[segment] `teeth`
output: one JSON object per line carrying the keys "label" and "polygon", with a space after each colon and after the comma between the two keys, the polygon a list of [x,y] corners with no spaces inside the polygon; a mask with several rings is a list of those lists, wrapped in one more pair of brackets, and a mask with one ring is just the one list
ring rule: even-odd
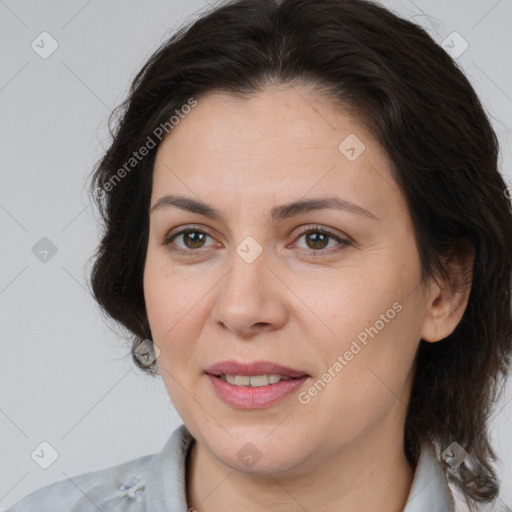
{"label": "teeth", "polygon": [[257,387],[269,385],[269,376],[267,375],[262,375],[260,376],[251,376],[250,379],[250,386],[255,387]]}
{"label": "teeth", "polygon": [[235,376],[229,375],[223,375],[220,377],[227,381],[230,384],[235,385]]}
{"label": "teeth", "polygon": [[234,384],[238,386],[248,386],[250,383],[250,377],[246,376],[234,376]]}
{"label": "teeth", "polygon": [[288,377],[273,374],[269,375],[246,376],[234,375],[222,375],[221,378],[230,384],[239,386],[243,386],[258,387],[265,386],[271,384],[275,384],[281,381],[286,381],[291,379]]}

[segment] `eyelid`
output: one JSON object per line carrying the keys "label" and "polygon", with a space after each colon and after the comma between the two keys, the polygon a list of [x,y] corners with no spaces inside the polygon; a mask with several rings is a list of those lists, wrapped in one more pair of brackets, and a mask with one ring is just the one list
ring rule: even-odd
{"label": "eyelid", "polygon": [[310,249],[299,248],[299,250],[315,254],[330,255],[338,252],[345,247],[354,245],[354,241],[348,235],[339,235],[330,229],[316,224],[311,224],[309,225],[303,226],[299,234],[295,238],[293,244],[304,235],[311,232],[315,233],[316,232],[324,234],[338,242],[337,246],[333,248],[316,250]]}
{"label": "eyelid", "polygon": [[[173,236],[187,230],[191,230],[195,229],[196,230],[205,232],[209,234],[214,231],[213,229],[206,226],[202,224],[197,224],[194,223],[190,224],[186,224],[180,225],[170,230],[168,230],[168,236]],[[169,234],[173,232],[175,232],[171,235]]]}
{"label": "eyelid", "polygon": [[[334,248],[316,250],[304,248],[297,248],[301,251],[315,254],[328,255],[339,251],[348,246],[354,245],[352,238],[346,235],[339,235],[335,233],[329,228],[316,224],[310,224],[308,225],[300,226],[301,230],[295,237],[292,244],[295,244],[299,238],[308,233],[313,232],[317,232],[322,233],[337,241],[338,245]],[[203,233],[212,238],[214,237],[207,228],[201,225],[187,225],[183,227],[180,226],[179,230],[173,233],[172,230],[166,234],[162,243],[165,247],[169,248],[173,240],[177,237],[185,234],[190,231]],[[185,255],[200,254],[205,248],[192,249],[172,248],[171,251]]]}
{"label": "eyelid", "polygon": [[342,236],[345,237],[347,241],[351,241],[351,238],[344,234],[338,234],[332,229],[319,224],[308,224],[306,225],[300,226],[301,230],[297,236],[302,236],[302,235],[311,231],[316,231],[324,233],[329,235],[339,240],[343,240]]}
{"label": "eyelid", "polygon": [[[164,245],[169,245],[173,239],[190,231],[203,233],[207,235],[212,238],[214,238],[213,234],[206,228],[201,225],[195,225],[191,224],[193,225],[180,226],[177,231],[173,233],[174,230],[172,230],[166,234],[162,243]],[[195,249],[194,252],[198,252],[198,249]]]}

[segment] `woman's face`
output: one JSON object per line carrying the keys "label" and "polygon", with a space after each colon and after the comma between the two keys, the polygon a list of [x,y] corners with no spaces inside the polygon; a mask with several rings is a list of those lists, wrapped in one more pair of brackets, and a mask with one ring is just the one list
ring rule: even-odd
{"label": "woman's face", "polygon": [[[150,232],[144,276],[144,292],[153,341],[160,351],[158,366],[170,398],[192,435],[217,460],[233,468],[251,472],[311,468],[345,449],[376,445],[392,438],[401,441],[415,353],[426,322],[428,295],[420,280],[420,266],[410,215],[391,173],[388,156],[361,124],[306,88],[269,88],[247,100],[217,93],[202,97],[162,142],[156,156],[151,204]],[[192,207],[195,201],[209,206]]]}

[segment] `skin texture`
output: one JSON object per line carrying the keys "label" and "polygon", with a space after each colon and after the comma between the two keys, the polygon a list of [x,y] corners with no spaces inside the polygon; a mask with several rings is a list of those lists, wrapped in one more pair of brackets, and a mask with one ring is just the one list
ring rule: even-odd
{"label": "skin texture", "polygon": [[[301,511],[400,511],[405,506],[414,471],[405,459],[402,434],[414,368],[414,357],[421,338],[434,343],[451,333],[463,315],[469,292],[455,292],[446,282],[422,282],[412,222],[403,197],[391,175],[391,163],[383,149],[357,121],[305,86],[270,86],[247,99],[214,92],[198,99],[198,104],[161,143],[156,156],[151,206],[168,193],[206,201],[224,214],[225,223],[172,206],[152,211],[144,280],[145,301],[154,342],[159,349],[158,366],[170,398],[195,440],[187,465],[187,504],[200,512],[246,510]],[[242,362],[271,361],[306,372],[311,376],[298,390],[268,408],[242,411],[218,399],[204,370],[211,365],[228,359]],[[272,223],[269,214],[272,207],[298,200],[335,196],[369,210],[376,218],[341,210],[316,210]],[[374,325],[395,303],[402,307],[357,353],[339,372],[332,369],[364,329]],[[366,146],[358,158],[351,162],[338,147],[352,133]],[[235,249],[250,235],[263,251],[251,264],[242,258]],[[331,380],[307,404],[299,403],[299,392],[306,391],[331,367]],[[250,468],[236,455],[247,442],[255,446],[262,457]],[[168,246],[162,245],[166,238],[189,226],[209,235],[200,239],[179,235]],[[319,239],[317,228],[327,230],[350,244],[339,243],[335,238]],[[453,263],[471,268],[471,260]],[[179,249],[196,252],[189,256],[178,253]]]}

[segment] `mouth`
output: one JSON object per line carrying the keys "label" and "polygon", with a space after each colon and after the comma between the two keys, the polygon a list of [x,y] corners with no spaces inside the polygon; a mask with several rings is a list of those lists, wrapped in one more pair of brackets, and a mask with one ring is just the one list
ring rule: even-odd
{"label": "mouth", "polygon": [[251,376],[243,375],[234,375],[223,374],[219,375],[212,375],[232,385],[250,387],[259,387],[277,384],[282,381],[292,380],[292,378],[276,374],[260,375]]}
{"label": "mouth", "polygon": [[205,372],[209,379],[217,396],[227,404],[237,408],[248,409],[259,409],[270,406],[294,391],[311,376],[307,372],[266,361],[260,361],[248,364],[235,361],[225,361],[209,367]]}
{"label": "mouth", "polygon": [[[286,380],[310,376],[306,371],[285,366],[269,361],[258,361],[250,363],[244,363],[232,360],[216,363],[205,370],[207,374],[218,377],[237,378],[238,382],[230,382],[230,384],[259,386],[278,383],[281,380]],[[254,384],[249,382],[254,377]],[[266,378],[270,382],[265,382]]]}

